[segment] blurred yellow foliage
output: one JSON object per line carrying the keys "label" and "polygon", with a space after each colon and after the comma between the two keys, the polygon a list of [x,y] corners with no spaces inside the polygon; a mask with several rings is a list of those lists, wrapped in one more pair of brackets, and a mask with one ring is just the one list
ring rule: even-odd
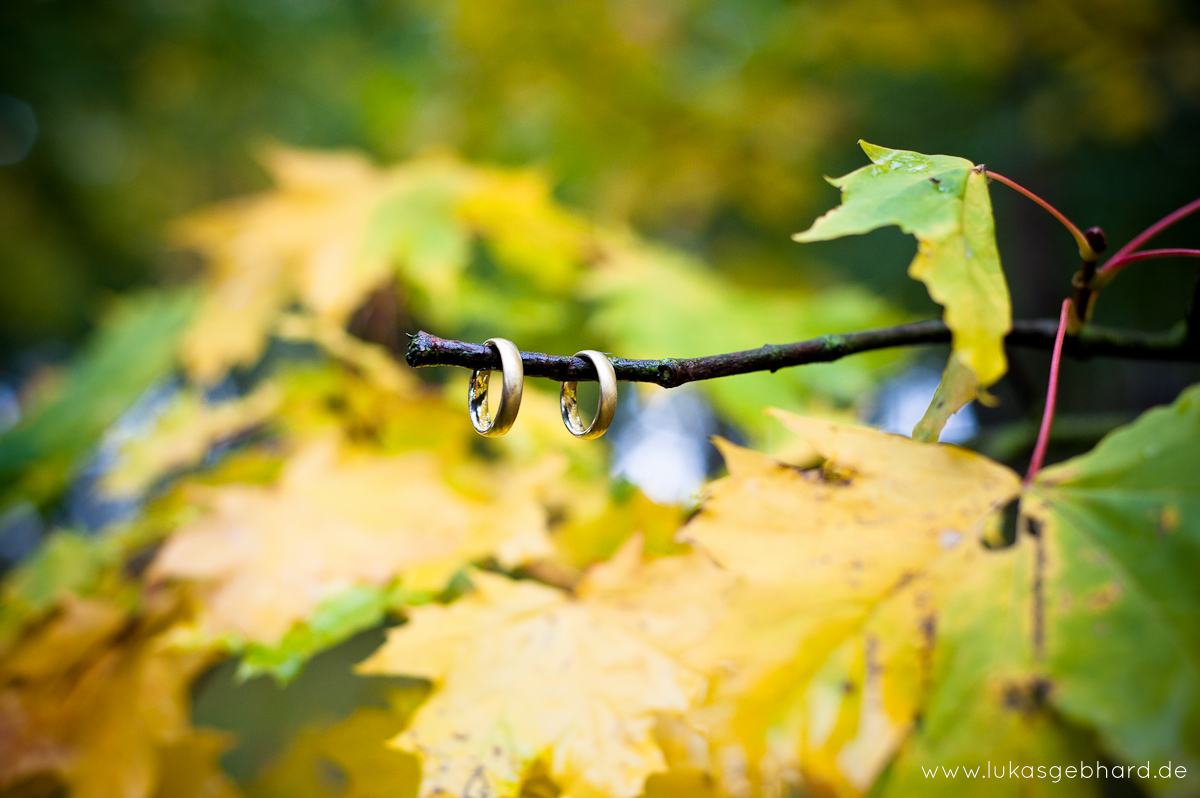
{"label": "blurred yellow foliage", "polygon": [[[592,226],[554,202],[543,179],[533,172],[474,168],[445,155],[419,159],[390,169],[378,169],[359,156],[274,149],[266,160],[278,186],[271,193],[200,212],[179,225],[177,243],[201,250],[211,263],[204,307],[184,341],[184,360],[197,380],[211,383],[232,366],[247,365],[260,358],[272,334],[295,340],[309,337],[329,348],[352,314],[379,287],[417,315],[439,324],[438,333],[510,337],[527,348],[540,344],[579,348],[589,332],[625,356],[693,356],[887,323],[899,315],[868,292],[851,287],[817,293],[803,289],[753,291],[742,289],[681,252],[643,242],[629,232]],[[789,405],[817,395],[847,404],[871,384],[890,355],[875,355],[790,373],[783,379],[752,375],[710,386],[715,403],[751,430],[761,429],[763,404]],[[298,303],[300,317],[288,310]]]}
{"label": "blurred yellow foliage", "polygon": [[194,788],[206,782],[219,794],[231,792],[213,757],[193,756],[214,745],[214,738],[191,729],[188,711],[188,686],[212,658],[209,652],[179,652],[167,646],[162,634],[175,613],[167,596],[139,619],[115,603],[102,599],[67,597],[58,613],[33,633],[0,664],[0,789],[52,790],[55,783],[69,787],[71,795],[89,798],[177,798],[198,794],[174,789],[174,777],[165,771],[168,763],[187,761]]}
{"label": "blurred yellow foliage", "polygon": [[195,500],[210,511],[201,519],[176,531],[156,558],[149,575],[152,580],[187,579],[202,589],[200,626],[207,635],[234,634],[243,639],[272,645],[295,623],[310,617],[322,599],[360,583],[382,587],[401,577],[407,589],[440,590],[464,561],[491,554],[508,569],[551,552],[544,509],[534,500],[538,485],[561,468],[553,462],[531,474],[516,469],[488,475],[486,497],[465,497],[447,485],[443,467],[433,454],[420,452],[390,457],[340,452],[336,442],[321,439],[294,455],[277,483],[266,487],[225,486]]}

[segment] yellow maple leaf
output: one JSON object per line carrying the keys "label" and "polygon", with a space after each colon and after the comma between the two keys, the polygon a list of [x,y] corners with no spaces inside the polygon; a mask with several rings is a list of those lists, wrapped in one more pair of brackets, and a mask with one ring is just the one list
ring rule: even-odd
{"label": "yellow maple leaf", "polygon": [[343,322],[366,294],[383,280],[388,268],[386,258],[366,246],[371,215],[383,193],[390,188],[389,181],[362,156],[346,153],[316,155],[277,148],[266,155],[265,162],[278,183],[277,191],[255,199],[234,201],[196,214],[179,225],[175,238],[180,245],[200,250],[209,256],[209,290],[200,316],[185,341],[183,355],[186,366],[201,379],[213,380],[231,363],[251,361],[261,353],[266,335],[285,306],[299,297],[320,314]]}
{"label": "yellow maple leaf", "polygon": [[[978,541],[985,521],[1017,492],[1020,480],[1011,471],[971,452],[948,446],[925,447],[906,438],[778,413],[778,417],[826,459],[822,467],[803,471],[725,442],[720,443],[731,476],[711,485],[700,514],[681,530],[682,538],[709,551],[717,562],[742,578],[713,633],[682,659],[716,680],[707,705],[692,714],[692,722],[707,731],[716,771],[755,774],[769,769],[784,775],[802,765],[810,775],[827,775],[822,761],[802,756],[805,688],[837,649],[853,639],[861,649],[864,625],[878,607],[957,548]],[[851,723],[833,743],[826,732],[817,748],[833,759],[842,785],[868,786],[893,752],[911,718],[915,695],[890,716],[864,715],[870,734]]]}
{"label": "yellow maple leaf", "polygon": [[464,278],[472,236],[482,234],[495,251],[503,268],[544,292],[558,296],[566,294],[592,245],[585,225],[554,202],[546,181],[535,172],[474,168],[444,154],[428,156],[385,169],[354,153],[326,153],[276,148],[265,153],[264,164],[276,182],[273,190],[257,197],[229,202],[197,212],[177,225],[175,243],[206,255],[208,291],[200,314],[183,343],[183,360],[191,374],[210,382],[231,365],[255,361],[287,308],[297,302],[325,326],[341,327],[372,291],[395,277],[428,308],[433,317],[448,324],[459,324],[465,297],[475,286]]}
{"label": "yellow maple leaf", "polygon": [[829,182],[842,189],[843,204],[817,219],[809,229],[792,237],[801,242],[826,240],[861,233],[894,224],[918,238],[918,253],[909,266],[909,275],[925,283],[931,297],[945,308],[944,320],[952,335],[952,356],[937,397],[916,431],[920,439],[935,441],[947,418],[980,391],[995,383],[1008,370],[1003,340],[1011,328],[1011,303],[996,244],[992,210],[984,168],[961,158],[890,149],[859,141],[873,164]]}
{"label": "yellow maple leaf", "polygon": [[[437,690],[393,743],[422,757],[421,795],[515,795],[523,776],[539,761],[562,791],[573,796],[615,796],[627,798],[640,794],[647,776],[667,768],[654,734],[658,714],[681,714],[703,694],[705,678],[676,661],[659,643],[669,639],[668,649],[708,627],[702,608],[681,617],[642,615],[640,627],[632,620],[645,603],[620,609],[629,594],[625,579],[613,572],[594,586],[584,583],[575,597],[537,583],[513,581],[486,573],[476,573],[476,591],[448,607],[429,606],[414,609],[409,624],[391,632],[387,643],[359,668],[362,672],[416,675],[432,680]],[[663,583],[661,596],[669,595],[672,587]]]}
{"label": "yellow maple leaf", "polygon": [[[655,792],[685,789],[707,768],[731,795],[801,779],[850,795],[870,785],[905,737],[921,699],[922,625],[936,573],[952,572],[951,559],[976,550],[985,520],[1019,489],[1013,472],[969,452],[946,446],[927,447],[897,436],[780,414],[824,460],[822,467],[805,471],[722,442],[731,476],[711,486],[700,514],[682,528],[681,537],[698,549],[645,562],[636,535],[608,561],[589,569],[571,598],[547,587],[480,574],[480,591],[449,607],[419,608],[362,670],[429,677],[439,689],[395,743],[423,757],[422,795],[459,794],[476,785],[511,794],[534,761],[543,761],[555,782],[569,794],[634,795],[656,771]],[[650,662],[709,689],[692,691],[681,704],[657,705],[638,689],[665,690],[662,675],[631,668]],[[822,688],[846,671],[865,684],[862,699]],[[866,664],[884,658],[895,666],[886,684],[860,678]],[[624,718],[598,713],[590,701],[628,711]],[[599,719],[612,724],[605,735],[595,730]],[[614,738],[629,747],[614,751]]]}
{"label": "yellow maple leaf", "polygon": [[311,443],[291,460],[277,484],[264,487],[233,485],[213,489],[207,498],[210,514],[174,533],[150,567],[151,580],[186,579],[196,584],[200,598],[198,627],[207,634],[234,634],[242,639],[268,644],[276,642],[295,623],[308,617],[323,599],[354,585],[386,586],[399,576],[413,589],[440,589],[453,572],[473,559],[490,555],[509,567],[552,551],[546,535],[545,509],[535,500],[535,486],[558,468],[552,461],[533,471],[519,471],[491,486],[494,493],[481,502],[450,489],[438,459],[430,453],[414,452],[395,457],[340,452],[334,440],[322,439]]}

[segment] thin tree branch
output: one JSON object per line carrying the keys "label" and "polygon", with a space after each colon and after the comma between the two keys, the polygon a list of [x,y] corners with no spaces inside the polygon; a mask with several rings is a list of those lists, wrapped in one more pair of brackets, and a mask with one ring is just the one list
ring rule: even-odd
{"label": "thin tree branch", "polygon": [[[935,319],[876,329],[828,335],[796,343],[763,346],[757,349],[695,358],[646,360],[611,357],[619,381],[655,383],[668,388],[691,382],[814,363],[829,362],[857,353],[897,347],[950,342],[950,332],[943,322]],[[1066,339],[1064,354],[1077,358],[1105,356],[1147,360],[1200,362],[1200,349],[1189,344],[1183,326],[1165,335],[1092,327]],[[405,360],[413,367],[454,366],[476,369],[500,369],[499,357],[490,347],[475,343],[442,339],[422,331],[412,337]],[[525,376],[564,380],[594,381],[597,375],[588,359],[522,351]],[[1058,324],[1056,319],[1018,320],[1005,342],[1011,347],[1053,350]]]}

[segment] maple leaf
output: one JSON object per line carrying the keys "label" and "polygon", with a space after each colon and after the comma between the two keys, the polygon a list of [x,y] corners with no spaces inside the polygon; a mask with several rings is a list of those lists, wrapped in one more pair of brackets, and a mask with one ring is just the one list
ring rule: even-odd
{"label": "maple leaf", "polygon": [[[214,380],[227,366],[255,361],[288,306],[298,301],[325,326],[341,327],[371,291],[396,276],[415,297],[415,304],[428,318],[447,326],[480,319],[510,335],[514,323],[528,332],[543,330],[558,301],[565,300],[590,247],[586,226],[554,202],[544,178],[530,171],[477,169],[445,155],[420,158],[389,169],[376,168],[362,155],[275,148],[262,158],[276,185],[273,191],[249,200],[236,200],[198,212],[176,225],[176,244],[203,252],[208,259],[207,292],[201,313],[184,342],[183,359],[190,372],[204,382]],[[504,272],[522,281],[519,292],[493,290],[485,296],[465,274],[474,236],[482,235]]]}
{"label": "maple leaf", "polygon": [[[772,756],[795,756],[804,781],[842,795],[859,795],[873,786],[880,795],[960,794],[961,784],[948,777],[932,782],[928,774],[939,768],[962,773],[1005,762],[1032,769],[1107,758],[1121,762],[1197,762],[1197,675],[1200,663],[1190,619],[1200,599],[1191,577],[1200,513],[1200,388],[1192,388],[1171,407],[1150,411],[1128,428],[1113,433],[1091,453],[1042,472],[1022,498],[1023,531],[1013,546],[995,552],[981,547],[951,523],[946,545],[856,614],[854,591],[868,585],[873,555],[891,561],[920,556],[919,523],[896,535],[916,549],[907,556],[872,537],[880,518],[903,519],[905,505],[915,509],[944,477],[970,470],[944,463],[906,488],[902,465],[920,470],[919,444],[866,431],[833,436],[820,421],[786,419],[828,458],[819,476],[830,484],[815,513],[802,514],[796,493],[771,491],[786,469],[765,467],[762,457],[727,447],[732,481],[713,485],[713,498],[686,533],[743,574],[778,585],[770,595],[782,610],[760,626],[744,623],[747,613],[736,592],[728,613],[744,626],[741,656],[759,667],[743,692],[737,682],[716,685],[709,705],[689,716],[719,753],[722,741],[740,735],[745,749],[742,768],[764,777]],[[861,576],[843,567],[848,584],[823,582],[805,562],[839,568],[838,544],[804,548],[802,533],[775,539],[773,561],[755,555],[756,529],[786,517],[812,518],[816,533],[835,529],[841,512],[851,512],[842,537],[861,558]],[[844,503],[833,488],[847,478],[881,494],[866,504]],[[771,514],[740,519],[731,508],[745,506],[751,490],[763,495]],[[948,490],[930,521],[959,501],[971,502],[969,482]],[[790,603],[811,579],[830,602],[821,606]],[[985,783],[996,794],[1019,794],[1022,782]],[[1094,782],[1068,783],[1068,794],[1094,795]],[[998,518],[981,505],[974,535]],[[1014,494],[1015,475],[1008,474],[995,502]],[[1132,634],[1147,657],[1130,657],[1124,643]],[[949,447],[935,447],[936,457],[975,457]],[[719,625],[707,645],[730,650]],[[978,457],[975,468],[1005,470]],[[784,584],[791,565],[800,588]],[[773,749],[746,743],[774,738]],[[754,643],[774,639],[778,649]],[[876,449],[880,462],[864,456]]]}
{"label": "maple leaf", "polygon": [[536,501],[534,487],[559,467],[548,461],[539,472],[518,472],[494,487],[496,499],[481,501],[457,493],[448,486],[437,458],[421,451],[390,458],[353,452],[341,457],[335,442],[324,438],[310,444],[290,461],[277,483],[266,487],[230,485],[212,489],[207,499],[210,513],[172,535],[151,566],[150,580],[187,579],[196,585],[200,598],[198,626],[207,635],[233,635],[242,640],[274,645],[296,623],[310,617],[323,600],[357,586],[385,587],[400,576],[408,590],[440,590],[454,571],[476,558],[492,556],[509,567],[549,552],[544,508]]}
{"label": "maple leaf", "polygon": [[1031,643],[1051,684],[1050,701],[1068,718],[1096,729],[1107,750],[1120,761],[1141,763],[1149,759],[1184,763],[1189,771],[1200,766],[1200,632],[1194,620],[1200,611],[1200,589],[1195,576],[1200,568],[1200,386],[1192,386],[1167,407],[1150,410],[1129,425],[1107,435],[1091,452],[1039,472],[1021,508],[1033,523],[1029,543],[1037,547],[1038,562],[1029,599],[1038,620]]}
{"label": "maple leaf", "polygon": [[[636,796],[649,774],[666,769],[653,732],[658,714],[681,714],[700,696],[706,680],[670,656],[670,651],[688,645],[709,626],[704,604],[678,612],[678,588],[696,580],[686,595],[705,595],[717,570],[703,558],[672,557],[666,569],[649,572],[625,560],[641,554],[638,540],[635,555],[627,549],[619,564],[578,587],[577,598],[546,586],[482,573],[472,575],[477,590],[448,607],[430,606],[413,609],[409,624],[392,631],[386,644],[360,667],[360,672],[415,675],[434,681],[436,691],[394,743],[422,758],[421,796],[472,794],[472,787],[487,794],[512,795],[535,762],[541,762],[558,787],[572,795]],[[660,599],[673,597],[655,613],[629,580],[634,575]]]}
{"label": "maple leaf", "polygon": [[[957,447],[928,447],[898,436],[775,412],[779,419],[803,437],[825,460],[821,467],[804,471],[725,442],[719,443],[731,475],[709,486],[700,513],[682,529],[679,536],[711,553],[715,560],[742,580],[711,635],[681,658],[716,680],[707,704],[690,716],[697,727],[705,729],[718,769],[755,773],[771,766],[784,778],[804,744],[802,715],[809,709],[804,689],[838,648],[862,636],[864,626],[875,609],[958,547],[978,544],[988,518],[1018,492],[1019,480],[1009,469]],[[876,736],[875,749],[850,765],[869,776],[854,779],[861,786],[874,779],[906,732],[915,699],[908,700],[908,712]],[[823,762],[799,756],[809,777],[822,778]],[[837,741],[835,757],[851,742],[852,735]]]}
{"label": "maple leaf", "polygon": [[1002,343],[1011,326],[1011,305],[998,254],[986,177],[981,168],[962,158],[889,149],[859,141],[873,164],[829,181],[843,191],[843,204],[816,220],[809,229],[793,236],[795,241],[812,242],[868,232],[883,226],[896,225],[919,240],[918,253],[908,268],[911,276],[925,283],[932,298],[945,307],[945,320],[952,333],[952,357],[959,367],[948,367],[942,381],[954,384],[942,393],[942,402],[931,406],[919,429],[924,440],[935,440],[946,420],[957,409],[1001,377],[1008,367]]}
{"label": "maple leaf", "polygon": [[[931,783],[924,773],[935,767],[976,768],[1003,762],[1032,767],[1077,764],[1171,763],[1192,769],[1200,760],[1199,648],[1190,618],[1200,605],[1200,593],[1193,578],[1200,527],[1200,388],[1193,387],[1169,407],[1150,410],[1131,425],[1111,433],[1091,452],[1040,472],[1021,500],[1022,531],[1013,547],[984,556],[944,590],[923,721],[905,743],[882,785],[881,795],[958,794],[952,782]],[[1182,783],[1157,780],[1154,768],[1137,775],[1147,787],[1170,795],[1187,792]],[[1066,781],[1065,794],[1098,795],[1092,780]],[[877,628],[881,638],[913,636],[893,623]],[[879,670],[904,670],[899,661],[880,660]],[[1017,795],[1021,782],[1008,782],[1002,792]]]}
{"label": "maple leaf", "polygon": [[237,200],[192,215],[176,226],[176,244],[201,251],[209,256],[208,288],[200,315],[185,339],[182,357],[191,372],[205,382],[214,380],[228,365],[253,361],[260,355],[268,333],[285,306],[300,297],[314,310],[341,323],[387,274],[388,262],[382,253],[367,247],[371,213],[389,187],[388,181],[361,156],[346,153],[320,154],[275,148],[263,157],[279,186],[276,192],[251,200]]}

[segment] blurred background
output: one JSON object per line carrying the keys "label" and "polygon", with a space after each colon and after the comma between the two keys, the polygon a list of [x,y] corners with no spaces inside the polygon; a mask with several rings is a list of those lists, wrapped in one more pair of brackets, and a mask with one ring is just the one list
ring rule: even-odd
{"label": "blurred background", "polygon": [[[916,242],[893,229],[835,242],[799,246],[788,238],[838,201],[823,179],[864,165],[858,138],[889,147],[963,156],[1018,181],[1052,202],[1081,227],[1102,225],[1113,250],[1163,215],[1200,195],[1200,5],[1177,0],[577,0],[571,3],[499,0],[9,0],[0,6],[0,427],[22,429],[61,392],[66,368],[128,297],[211,284],[223,253],[214,226],[241,224],[237,211],[183,234],[176,221],[217,202],[325,180],[279,160],[279,147],[364,153],[377,171],[399,164],[466,163],[509,181],[496,197],[525,197],[572,265],[559,268],[533,233],[516,243],[536,254],[473,248],[445,283],[405,272],[347,308],[351,333],[402,354],[406,333],[424,329],[444,337],[513,336],[525,348],[566,353],[593,344],[632,357],[692,356],[941,314],[922,286],[905,275]],[[669,394],[625,392],[606,470],[663,505],[686,503],[718,463],[704,442],[709,433],[771,444],[757,410],[770,403],[854,416],[906,435],[925,408],[947,354],[935,348]],[[0,557],[16,563],[55,525],[98,530],[143,506],[89,492],[121,444],[145,431],[181,387],[169,354],[144,351],[147,342],[178,327],[175,308],[127,331],[73,386],[77,393],[46,426],[71,430],[71,443],[0,439],[0,479],[6,486]],[[1089,448],[1102,434],[1200,378],[1197,366],[1097,360],[1064,364],[1059,429],[1051,460]],[[1017,319],[1054,316],[1078,266],[1074,242],[1046,212],[993,183],[998,240]],[[945,435],[1021,468],[1031,447],[1045,389],[1048,355],[1016,351],[993,408],[971,406]],[[1163,332],[1181,321],[1196,282],[1195,262],[1158,260],[1131,267],[1098,301],[1096,323]],[[580,219],[599,242],[632,235],[657,266],[598,283],[585,279],[591,257],[569,232]],[[248,393],[263,376],[260,350],[195,377],[208,403]],[[1200,216],[1165,233],[1155,244],[1194,247],[1200,240]],[[55,479],[28,476],[52,452],[63,462]],[[478,210],[471,234],[487,240],[498,223]],[[274,342],[267,357],[305,356]],[[438,383],[463,377],[431,370],[420,377]]]}
{"label": "blurred background", "polygon": [[[197,273],[195,260],[163,247],[167,223],[206,202],[267,188],[270,179],[254,156],[268,144],[360,149],[384,164],[443,148],[476,163],[539,167],[564,205],[690,251],[738,285],[769,288],[857,282],[917,316],[937,313],[922,287],[904,274],[914,243],[892,229],[852,240],[799,247],[787,238],[837,201],[820,176],[842,174],[864,163],[855,140],[971,158],[1023,183],[1063,209],[1079,226],[1102,225],[1115,246],[1196,194],[1200,169],[1200,13],[1193,3],[1149,0],[751,2],[585,0],[577,3],[167,0],[80,2],[14,0],[0,8],[0,237],[0,370],[9,396],[37,367],[68,357],[116,295],[143,287],[184,282]],[[1018,317],[1052,316],[1076,266],[1072,243],[1044,212],[1003,188],[993,187],[1000,246]],[[1067,366],[1064,412],[1131,412],[1170,398],[1194,371],[1107,362]],[[1097,321],[1164,329],[1179,319],[1192,289],[1193,264],[1159,261],[1145,264],[1103,296]],[[1004,419],[1022,418],[1042,393],[1044,357],[1020,355],[1002,394]],[[1163,237],[1162,245],[1196,240],[1194,219]]]}

